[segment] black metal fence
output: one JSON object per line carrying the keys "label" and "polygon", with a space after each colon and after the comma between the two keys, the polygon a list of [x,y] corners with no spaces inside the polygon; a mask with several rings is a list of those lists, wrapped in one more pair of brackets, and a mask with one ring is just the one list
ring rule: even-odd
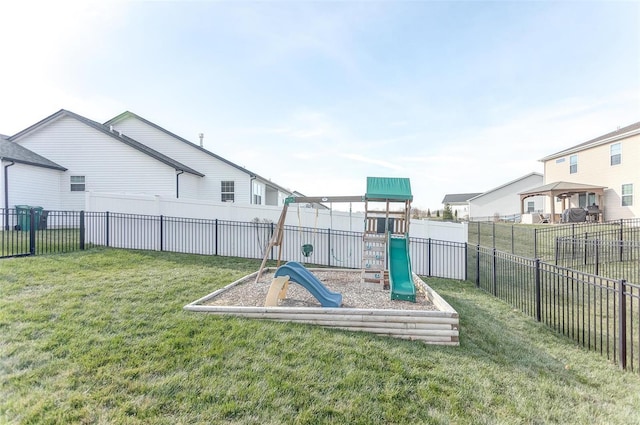
{"label": "black metal fence", "polygon": [[[64,211],[47,211],[44,222],[36,210],[27,211],[28,217],[22,217],[14,210],[8,210],[5,229],[0,235],[0,257],[31,255],[53,252],[65,252],[82,249],[86,246],[103,246],[119,248],[149,250],[262,259],[275,229],[275,224],[268,222],[241,222],[213,219],[198,219],[102,212]],[[290,226],[285,226],[281,255],[274,247],[268,255],[272,259],[280,258],[284,261],[296,261],[304,263],[357,269],[362,267],[362,232],[357,232]],[[411,238],[410,253],[414,272],[421,275],[466,280],[466,244],[432,239]],[[303,251],[303,245],[311,246],[311,251]]]}
{"label": "black metal fence", "polygon": [[[575,340],[588,349],[597,351],[626,369],[640,372],[640,279],[635,268],[618,266],[615,274],[610,264],[635,264],[639,263],[637,233],[624,221],[586,232],[580,227],[583,237],[577,237],[575,225],[554,226],[555,233],[545,229],[532,231],[535,255],[539,240],[553,240],[551,260],[546,262],[513,253],[526,240],[517,238],[525,230],[491,226],[491,246],[474,245],[430,239],[411,238],[411,258],[414,272],[421,275],[474,281],[478,287],[504,300],[539,321]],[[214,219],[195,219],[102,212],[17,210],[1,210],[0,257],[67,252],[98,246],[252,258],[262,259],[276,227],[270,222],[237,222]],[[290,226],[285,226],[281,260],[357,269],[362,267],[362,233]],[[486,242],[487,238],[478,226],[478,241]],[[276,247],[268,254],[271,259],[278,258]],[[612,242],[620,233],[625,242]],[[509,240],[506,253],[500,241]],[[603,277],[603,273],[613,273],[618,277]],[[511,237],[498,238],[501,233]]]}
{"label": "black metal fence", "polygon": [[516,255],[529,258],[539,258],[545,261],[552,261],[556,258],[557,238],[572,238],[585,237],[591,239],[598,239],[636,242],[640,242],[640,219],[622,219],[603,223],[590,222],[582,223],[573,223],[554,225],[529,225],[474,221],[468,223],[468,240],[470,244],[493,248]]}
{"label": "black metal fence", "polygon": [[469,276],[476,286],[507,302],[519,310],[574,340],[587,349],[596,351],[617,363],[624,369],[640,372],[640,285],[621,279],[614,279],[578,271],[557,265],[502,252],[492,248],[476,246],[468,251]]}

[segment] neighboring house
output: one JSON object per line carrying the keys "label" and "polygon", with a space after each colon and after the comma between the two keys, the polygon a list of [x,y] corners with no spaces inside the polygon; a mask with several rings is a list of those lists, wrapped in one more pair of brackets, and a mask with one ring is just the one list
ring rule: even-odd
{"label": "neighboring house", "polygon": [[482,193],[476,193],[447,194],[446,194],[441,203],[446,207],[448,204],[451,208],[453,215],[459,219],[463,219],[467,220],[469,217],[469,200],[481,194]]}
{"label": "neighboring house", "polygon": [[[542,185],[543,181],[543,175],[537,172],[533,172],[483,193],[468,199],[470,220],[479,219],[485,219],[498,216],[501,217],[512,215],[516,216],[520,214],[520,200],[519,193],[526,190]],[[524,213],[528,213],[541,212],[544,207],[544,196],[529,197],[525,206]]]}
{"label": "neighboring house", "polygon": [[[611,220],[640,217],[640,121],[630,125],[542,158],[540,161],[544,163],[544,178],[546,186],[563,185],[568,188],[572,182],[576,188],[568,189],[561,196],[556,193],[547,197],[545,210],[557,213],[566,208],[584,208],[596,203],[606,220]],[[588,190],[589,186],[595,190]]]}
{"label": "neighboring house", "polygon": [[[111,120],[113,124],[101,124],[66,110],[61,110],[3,141],[3,150],[21,152],[20,158],[39,157],[38,162],[24,160],[8,171],[15,172],[16,183],[10,185],[7,194],[9,206],[24,204],[52,209],[78,210],[85,208],[85,192],[133,193],[153,195],[169,198],[181,198],[265,205],[281,205],[290,193],[258,176],[133,114],[125,113]],[[7,158],[1,161],[5,168],[13,159],[8,155],[0,155]],[[49,161],[50,167],[44,166]]]}
{"label": "neighboring house", "polygon": [[[67,169],[54,162],[35,153],[15,143],[5,140],[9,137],[0,135],[0,198],[2,202],[0,208],[10,209],[17,205],[28,205],[33,199],[38,199],[52,208],[60,208],[58,193],[60,189],[60,184],[63,174]],[[5,221],[5,225],[9,222]]]}
{"label": "neighboring house", "polygon": [[249,204],[280,206],[284,204],[284,200],[291,192],[254,173],[211,152],[199,145],[191,142],[131,112],[127,111],[107,121],[104,125],[121,132],[152,148],[164,153],[170,157],[189,165],[203,172],[207,176],[199,182],[198,199]]}

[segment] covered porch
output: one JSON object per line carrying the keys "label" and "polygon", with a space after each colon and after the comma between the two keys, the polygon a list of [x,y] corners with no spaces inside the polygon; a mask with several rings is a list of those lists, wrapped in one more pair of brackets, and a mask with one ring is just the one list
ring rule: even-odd
{"label": "covered porch", "polygon": [[[520,193],[521,214],[525,213],[525,199],[535,196],[545,196],[549,198],[549,202],[550,208],[548,220],[551,224],[560,222],[561,213],[567,209],[572,207],[571,202],[571,198],[575,195],[586,194],[595,194],[595,206],[584,205],[587,210],[587,216],[602,222],[605,208],[604,201],[604,189],[607,187],[577,183],[560,181],[551,183]],[[556,214],[556,199],[562,203],[561,207]]]}

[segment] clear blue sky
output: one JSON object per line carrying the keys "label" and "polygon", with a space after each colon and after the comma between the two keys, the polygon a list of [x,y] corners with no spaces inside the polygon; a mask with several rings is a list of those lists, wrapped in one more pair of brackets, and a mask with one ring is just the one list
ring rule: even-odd
{"label": "clear blue sky", "polygon": [[410,1],[256,2],[3,2],[0,6],[0,133],[11,135],[63,108],[102,123],[127,109],[195,143],[202,131],[206,148],[279,184],[307,195],[356,195],[364,193],[367,176],[411,177],[416,207],[436,209],[446,193],[483,192],[534,171],[542,172],[541,157],[640,120],[640,2],[445,2]]}

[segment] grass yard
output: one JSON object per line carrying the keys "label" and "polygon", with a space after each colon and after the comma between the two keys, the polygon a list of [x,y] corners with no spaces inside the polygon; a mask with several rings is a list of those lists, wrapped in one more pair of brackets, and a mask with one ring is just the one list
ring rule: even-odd
{"label": "grass yard", "polygon": [[67,254],[0,260],[0,423],[41,424],[97,423],[108,424],[327,423],[522,424],[640,424],[640,376],[622,372],[596,353],[589,353],[466,282],[431,279],[427,280],[461,315],[460,347],[441,347],[371,335],[309,326],[230,318],[183,311],[182,306],[259,268],[259,260],[107,249],[95,249]]}

